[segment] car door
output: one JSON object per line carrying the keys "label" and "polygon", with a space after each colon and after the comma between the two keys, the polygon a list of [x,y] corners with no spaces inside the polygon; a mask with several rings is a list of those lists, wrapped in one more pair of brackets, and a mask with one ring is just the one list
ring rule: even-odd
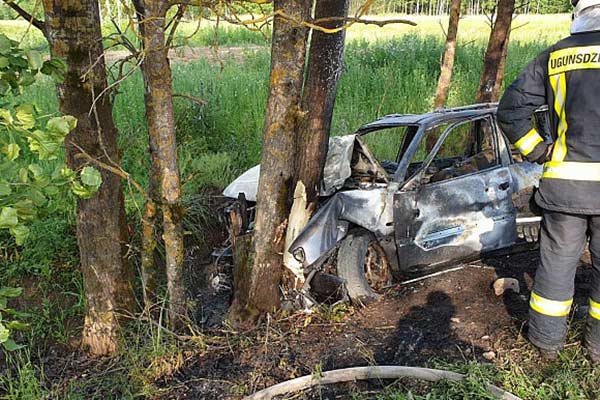
{"label": "car door", "polygon": [[[451,124],[446,128],[433,149],[423,162],[424,166],[413,179],[415,185],[408,185],[396,194],[394,204],[395,232],[400,265],[403,270],[419,269],[424,266],[432,267],[460,259],[473,258],[484,252],[508,246],[514,243],[516,237],[515,210],[511,200],[513,181],[509,168],[500,159],[498,151],[498,134],[492,119],[490,117]],[[486,158],[486,163],[472,162],[479,158]]]}

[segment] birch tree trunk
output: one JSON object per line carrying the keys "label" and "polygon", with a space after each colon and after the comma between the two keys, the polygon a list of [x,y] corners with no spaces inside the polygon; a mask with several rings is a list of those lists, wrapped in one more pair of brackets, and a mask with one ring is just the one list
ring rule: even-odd
{"label": "birch tree trunk", "polygon": [[485,55],[483,69],[475,102],[482,103],[497,101],[497,93],[495,94],[496,83],[499,77],[499,72],[506,56],[505,45],[507,46],[515,5],[515,0],[499,0],[498,7],[497,17],[491,31],[487,49]]}
{"label": "birch tree trunk", "polygon": [[440,108],[445,106],[449,91],[452,78],[457,42],[457,36],[460,14],[461,0],[452,0],[447,34],[444,53],[434,103],[434,108]]}
{"label": "birch tree trunk", "polygon": [[[268,101],[266,110],[260,176],[258,189],[254,236],[254,255],[249,260],[252,264],[249,280],[247,301],[242,305],[236,297],[230,313],[234,319],[252,320],[265,313],[274,311],[280,305],[280,296],[279,285],[282,277],[284,245],[288,214],[290,210],[294,172],[294,164],[293,160],[296,149],[296,134],[297,122],[299,118],[308,30],[276,15],[273,26],[270,81]],[[310,15],[311,0],[274,0],[274,10],[281,10],[287,15],[298,21],[307,21]]]}
{"label": "birch tree trunk", "polygon": [[[140,32],[142,36],[145,59],[142,68],[145,90],[146,117],[148,126],[149,142],[152,166],[151,171],[151,182],[159,182],[160,203],[163,219],[163,239],[165,247],[165,257],[169,306],[169,321],[172,328],[178,328],[187,313],[187,300],[183,275],[183,265],[184,253],[181,200],[181,188],[177,156],[177,150],[172,95],[172,76],[168,56],[168,49],[165,44],[165,32],[166,14],[170,6],[167,0],[140,0],[135,2],[138,16],[142,16],[140,23]],[[156,205],[152,202],[148,202],[145,207],[144,236],[144,259],[147,269],[146,284],[155,289],[151,276],[156,277],[150,270],[152,263],[154,247],[152,240],[154,234],[151,224],[156,214]]]}
{"label": "birch tree trunk", "polygon": [[[304,88],[302,107],[304,117],[299,126],[299,131],[296,168],[297,172],[293,204],[290,212],[283,263],[295,274],[297,282],[303,282],[303,276],[300,265],[287,250],[292,242],[306,225],[316,208],[321,178],[327,154],[329,134],[338,85],[343,69],[343,60],[345,37],[345,29],[333,35],[313,30],[310,45],[307,76]],[[317,0],[315,7],[315,20],[336,17],[344,17],[348,16],[349,0]],[[339,23],[325,23],[321,25],[331,28],[339,26]]]}
{"label": "birch tree trunk", "polygon": [[[62,113],[75,116],[78,120],[77,127],[69,135],[65,143],[67,164],[74,169],[80,169],[84,164],[83,160],[77,157],[80,151],[75,146],[80,147],[96,159],[110,165],[119,165],[120,159],[117,144],[117,133],[112,116],[112,106],[109,96],[99,98],[91,115],[93,99],[106,89],[107,84],[100,26],[100,16],[97,0],[44,0],[45,22],[45,31],[52,55],[64,59],[69,67],[64,82],[58,85],[59,108]],[[117,348],[119,327],[116,313],[129,312],[134,309],[133,272],[125,256],[128,239],[124,208],[124,201],[120,177],[102,169],[103,182],[98,193],[90,200],[78,200],[76,213],[77,235],[87,308],[83,332],[83,344],[92,354],[103,355],[115,352]]]}

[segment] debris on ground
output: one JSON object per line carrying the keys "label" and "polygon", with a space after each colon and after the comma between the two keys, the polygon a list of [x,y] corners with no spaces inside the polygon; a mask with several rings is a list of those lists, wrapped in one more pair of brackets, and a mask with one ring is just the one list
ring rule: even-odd
{"label": "debris on ground", "polygon": [[516,293],[520,293],[520,289],[519,280],[512,278],[500,278],[495,281],[493,285],[494,291],[497,296],[500,296],[506,292],[506,290],[511,290]]}

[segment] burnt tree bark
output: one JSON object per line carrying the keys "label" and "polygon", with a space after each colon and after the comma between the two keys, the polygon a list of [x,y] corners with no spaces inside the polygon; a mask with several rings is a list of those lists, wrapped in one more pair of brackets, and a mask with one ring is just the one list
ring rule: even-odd
{"label": "burnt tree bark", "polygon": [[[152,168],[150,182],[154,179],[160,183],[158,189],[163,222],[163,239],[165,247],[165,257],[169,306],[169,319],[171,327],[178,328],[187,312],[187,300],[183,276],[183,263],[184,255],[180,179],[177,161],[177,151],[172,94],[172,76],[168,56],[168,48],[165,43],[166,15],[171,4],[165,0],[137,0],[135,4],[138,15],[143,44],[144,60],[142,67],[145,89],[145,100]],[[147,202],[145,211],[145,247],[146,274],[147,284],[151,284],[156,274],[152,274],[150,269],[154,251],[152,222],[156,213],[154,202]]]}
{"label": "burnt tree bark", "polygon": [[504,58],[506,57],[509,36],[515,5],[515,0],[498,0],[497,15],[496,20],[492,27],[489,40],[484,59],[484,64],[482,73],[476,98],[476,102],[483,103],[497,101],[498,97],[496,90],[499,77],[499,72],[503,73]]}
{"label": "burnt tree bark", "polygon": [[[95,109],[90,113],[94,99],[107,88],[107,83],[97,0],[43,0],[45,14],[44,31],[49,42],[52,55],[64,59],[69,67],[64,82],[58,85],[59,108],[62,113],[75,116],[78,120],[77,127],[70,133],[65,142],[67,164],[76,171],[84,166],[84,161],[76,156],[81,152],[75,146],[80,147],[94,158],[110,165],[119,165],[120,159],[117,143],[117,133],[112,116],[112,107],[109,96],[101,96],[95,104]],[[103,182],[97,194],[91,199],[77,201],[77,236],[87,307],[83,333],[83,344],[93,354],[102,355],[114,352],[117,348],[119,327],[117,312],[130,311],[134,308],[133,272],[125,256],[128,239],[124,208],[124,200],[120,178],[104,169],[102,173]]]}
{"label": "burnt tree bark", "polygon": [[[279,284],[282,276],[282,257],[294,175],[294,161],[289,159],[295,154],[297,120],[299,119],[307,39],[307,29],[276,15],[273,26],[269,94],[265,117],[261,171],[259,182],[255,223],[254,244],[254,255],[247,261],[252,263],[247,301],[240,301],[240,297],[236,296],[230,314],[234,319],[245,320],[254,320],[261,314],[274,311],[280,304]],[[311,0],[274,0],[274,10],[281,10],[296,21],[307,21],[310,15]]]}
{"label": "burnt tree bark", "polygon": [[457,41],[458,23],[459,25],[461,0],[452,0],[445,46],[440,75],[438,81],[434,103],[434,108],[436,109],[444,107],[446,103],[450,87],[453,71]]}
{"label": "burnt tree bark", "polygon": [[[344,67],[343,60],[345,37],[345,29],[331,35],[314,29],[311,38],[306,79],[304,86],[302,105],[303,117],[299,124],[297,144],[296,167],[297,172],[295,182],[294,199],[289,218],[284,256],[284,264],[295,273],[297,282],[302,282],[304,278],[299,264],[287,250],[289,246],[305,226],[316,209],[321,178],[326,159],[330,129],[339,80]],[[348,17],[349,0],[316,0],[314,12],[315,19],[339,18]],[[327,28],[335,28],[341,26],[343,22],[326,22],[321,25]]]}

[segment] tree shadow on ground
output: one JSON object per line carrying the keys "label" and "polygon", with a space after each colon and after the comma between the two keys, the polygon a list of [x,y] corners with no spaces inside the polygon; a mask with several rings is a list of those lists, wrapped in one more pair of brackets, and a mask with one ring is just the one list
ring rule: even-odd
{"label": "tree shadow on ground", "polygon": [[435,291],[428,294],[425,304],[412,307],[403,318],[398,321],[395,332],[391,337],[388,345],[383,347],[392,351],[382,351],[376,354],[376,359],[382,364],[411,365],[422,365],[433,358],[450,359],[470,358],[483,352],[481,348],[460,339],[456,334],[454,324],[460,322],[455,318],[456,308],[449,295],[441,291]]}

